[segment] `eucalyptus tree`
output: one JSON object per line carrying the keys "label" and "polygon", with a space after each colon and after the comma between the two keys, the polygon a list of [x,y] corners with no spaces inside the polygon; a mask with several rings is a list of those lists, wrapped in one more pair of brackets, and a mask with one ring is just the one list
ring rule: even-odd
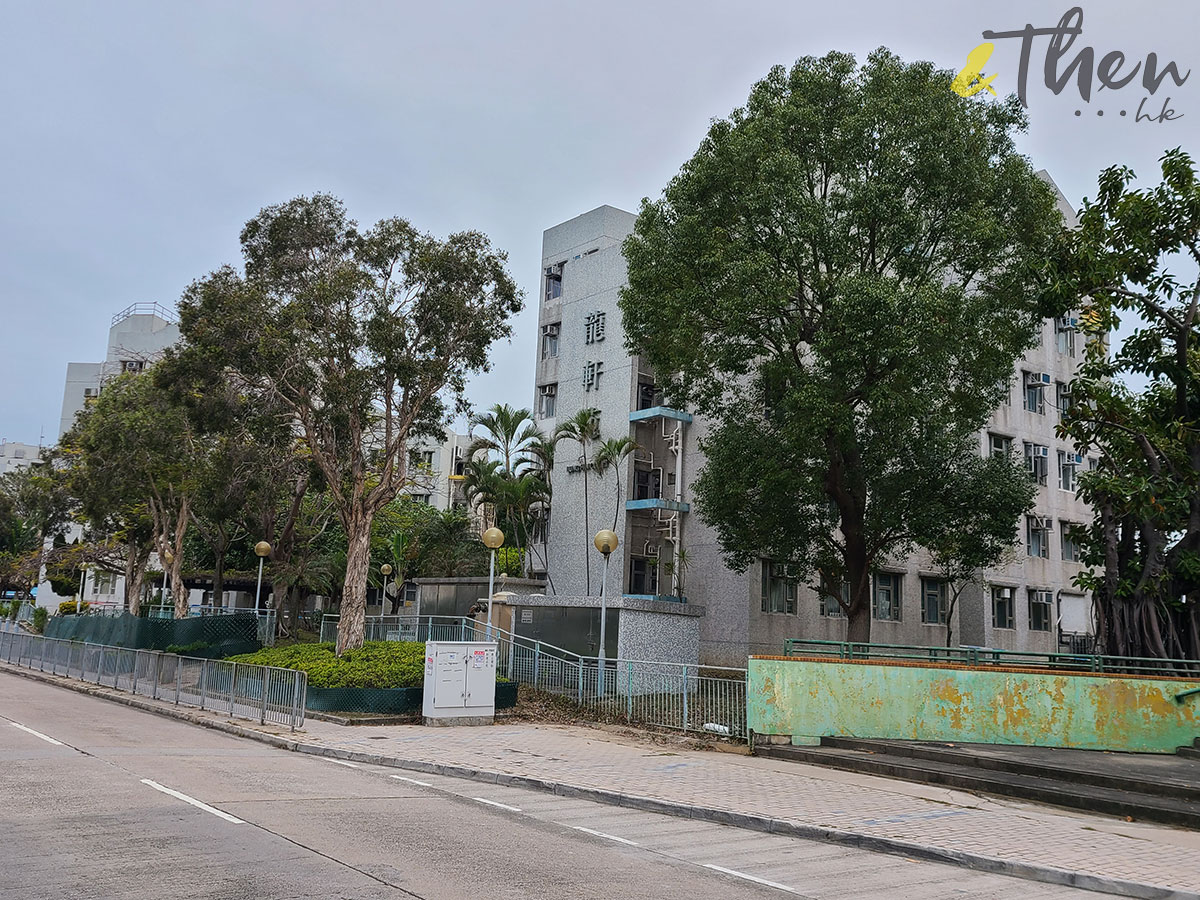
{"label": "eucalyptus tree", "polygon": [[[585,408],[578,411],[574,416],[558,425],[553,433],[553,440],[555,444],[565,441],[573,442],[579,446],[579,466],[583,475],[583,488],[584,512],[583,521],[585,548],[590,548],[592,537],[590,526],[589,501],[589,473],[595,464],[592,455],[594,446],[600,439],[599,417],[600,411],[595,408]],[[590,570],[591,552],[585,552],[585,575],[587,596],[591,594]]]}
{"label": "eucalyptus tree", "polygon": [[341,201],[327,195],[312,195],[267,208],[247,224],[241,234],[244,268],[224,267],[190,285],[180,304],[182,336],[213,365],[231,371],[249,395],[284,406],[306,451],[320,472],[347,537],[346,564],[337,646],[339,654],[363,644],[372,519],[408,483],[409,447],[418,437],[439,434],[452,413],[463,410],[466,378],[489,368],[488,347],[511,334],[510,318],[522,308],[522,298],[506,269],[506,257],[479,232],[460,232],[442,240],[420,233],[404,219],[388,218],[363,231],[348,217]]}
{"label": "eucalyptus tree", "polygon": [[[907,64],[881,48],[861,66],[847,53],[800,59],[790,70],[778,66],[753,87],[746,105],[712,124],[702,143],[656,201],[644,200],[633,233],[624,243],[629,282],[620,299],[629,350],[649,360],[674,403],[695,409],[713,423],[704,445],[707,461],[695,487],[698,511],[715,528],[728,562],[741,571],[765,558],[793,564],[805,576],[851,585],[846,607],[849,640],[869,640],[871,570],[931,538],[919,525],[931,520],[946,478],[971,476],[966,461],[978,452],[977,435],[1001,397],[1016,360],[1033,344],[1044,312],[1037,269],[1063,228],[1054,195],[1013,145],[1026,120],[1018,99],[963,98],[949,88],[954,75],[924,62]],[[981,482],[972,507],[940,509],[952,522],[970,523],[998,501]]]}

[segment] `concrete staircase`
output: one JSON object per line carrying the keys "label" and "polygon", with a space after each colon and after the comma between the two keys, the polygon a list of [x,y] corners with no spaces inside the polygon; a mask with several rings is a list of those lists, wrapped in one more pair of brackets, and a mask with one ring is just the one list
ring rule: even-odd
{"label": "concrete staircase", "polygon": [[757,755],[976,792],[1020,799],[1129,819],[1200,829],[1200,738],[1192,748],[1181,748],[1179,755],[1110,753],[1095,751],[989,745],[912,742],[845,738],[823,738],[820,746],[767,745],[755,748]]}

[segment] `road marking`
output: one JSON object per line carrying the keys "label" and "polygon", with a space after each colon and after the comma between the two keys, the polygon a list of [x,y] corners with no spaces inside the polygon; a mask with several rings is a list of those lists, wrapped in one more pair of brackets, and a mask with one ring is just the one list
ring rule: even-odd
{"label": "road marking", "polygon": [[474,800],[481,803],[515,812],[522,812],[520,808],[490,800],[483,798],[475,797]]}
{"label": "road marking", "polygon": [[326,758],[329,762],[341,765],[347,767],[356,768],[360,768],[357,764],[341,760],[329,758]]}
{"label": "road marking", "polygon": [[407,777],[398,775],[391,775],[392,778],[423,787],[432,787],[430,783]]}
{"label": "road marking", "polygon": [[791,893],[798,893],[794,888],[735,870],[712,864],[705,864],[704,867],[713,870],[732,876],[736,877]]}
{"label": "road marking", "polygon": [[65,746],[62,742],[56,740],[42,733],[14,721],[9,720],[11,725],[44,741],[53,745],[60,746]]}
{"label": "road marking", "polygon": [[234,824],[244,824],[244,821],[182,793],[166,787],[154,781],[147,779],[141,779],[141,783],[145,784],[161,792],[176,798]]}
{"label": "road marking", "polygon": [[636,842],[617,836],[594,830],[581,826],[569,826],[574,829],[593,836],[617,842],[631,846],[639,846]]}

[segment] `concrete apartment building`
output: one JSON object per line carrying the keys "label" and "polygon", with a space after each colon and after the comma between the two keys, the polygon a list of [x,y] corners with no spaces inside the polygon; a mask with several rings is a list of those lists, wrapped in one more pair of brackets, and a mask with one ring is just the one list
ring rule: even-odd
{"label": "concrete apartment building", "polygon": [[0,439],[0,475],[13,471],[20,470],[40,463],[40,454],[42,448],[36,445],[7,441]]}
{"label": "concrete apartment building", "polygon": [[[540,427],[547,432],[585,407],[598,408],[602,438],[630,435],[641,448],[616,472],[587,475],[587,521],[584,516],[585,481],[577,444],[560,443],[552,473],[554,499],[547,539],[548,566],[556,596],[599,595],[602,560],[590,538],[600,528],[614,528],[621,544],[609,561],[608,596],[667,609],[672,604],[705,609],[700,624],[700,662],[712,665],[742,665],[750,653],[779,653],[788,638],[845,640],[845,621],[838,606],[767,562],[737,574],[724,565],[715,533],[692,510],[690,489],[705,461],[698,445],[707,430],[703,419],[663,405],[648,366],[626,352],[617,294],[627,278],[620,242],[633,230],[634,215],[605,205],[544,232],[534,410]],[[1075,497],[1075,475],[1090,461],[1078,459],[1053,433],[1082,353],[1082,337],[1069,319],[1042,323],[1041,342],[1016,365],[1008,396],[979,435],[981,453],[1012,453],[1025,460],[1039,486],[1034,510],[1019,526],[1021,538],[1009,562],[962,589],[952,616],[953,644],[1047,652],[1086,643],[1091,627],[1090,602],[1071,582],[1080,568],[1066,525],[1090,521],[1089,508]],[[920,554],[883,567],[874,577],[872,641],[944,646],[948,591]],[[1060,206],[1070,222],[1074,213],[1060,194]],[[687,565],[677,562],[682,547]]]}

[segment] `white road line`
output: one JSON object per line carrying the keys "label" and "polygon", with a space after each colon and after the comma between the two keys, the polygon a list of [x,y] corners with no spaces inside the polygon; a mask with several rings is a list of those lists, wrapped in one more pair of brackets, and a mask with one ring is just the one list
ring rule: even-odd
{"label": "white road line", "polygon": [[515,812],[522,812],[520,808],[490,800],[483,798],[475,797],[474,800],[481,803]]}
{"label": "white road line", "polygon": [[65,746],[62,742],[56,740],[42,733],[14,721],[9,720],[11,725],[48,743],[58,746]]}
{"label": "white road line", "polygon": [[636,842],[617,836],[594,830],[581,826],[569,826],[574,829],[593,836],[617,842],[631,846],[639,846]]}
{"label": "white road line", "polygon": [[357,764],[341,760],[329,758],[324,758],[329,762],[341,765],[347,767],[356,768],[360,768]]}
{"label": "white road line", "polygon": [[147,779],[141,779],[141,783],[145,784],[161,792],[176,798],[234,824],[244,824],[244,821],[182,793],[166,787],[154,781]]}
{"label": "white road line", "polygon": [[794,888],[735,870],[712,864],[705,864],[704,867],[713,870],[732,876],[737,877],[766,886],[774,888],[791,893],[798,893]]}
{"label": "white road line", "polygon": [[423,787],[432,787],[430,783],[407,777],[398,775],[390,775],[391,778],[399,780]]}

